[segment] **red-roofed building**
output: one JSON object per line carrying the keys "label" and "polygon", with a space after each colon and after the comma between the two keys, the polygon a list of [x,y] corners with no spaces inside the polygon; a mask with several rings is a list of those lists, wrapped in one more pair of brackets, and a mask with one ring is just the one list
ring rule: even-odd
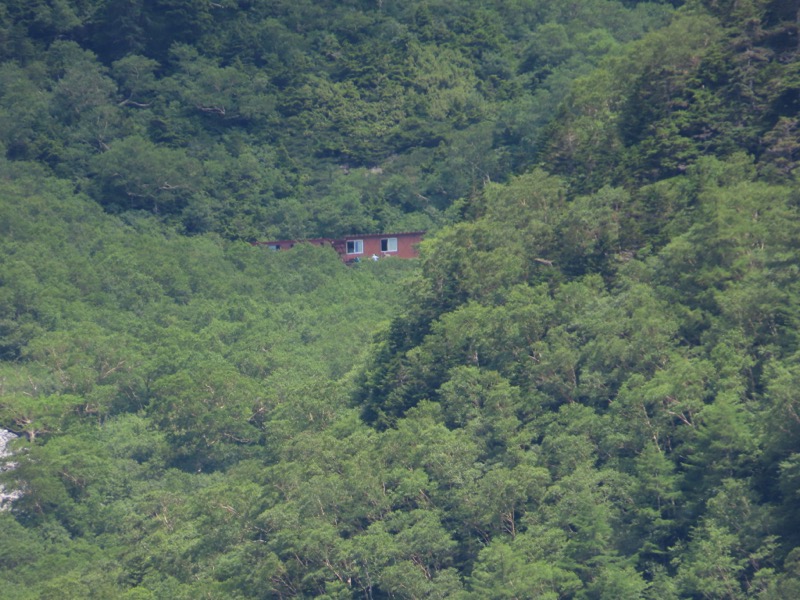
{"label": "red-roofed building", "polygon": [[369,259],[376,260],[384,257],[415,258],[419,255],[418,246],[424,235],[424,231],[398,233],[349,235],[339,239],[325,238],[318,238],[299,240],[283,240],[254,242],[254,245],[265,246],[277,251],[288,250],[298,243],[309,243],[313,245],[332,247],[346,263]]}

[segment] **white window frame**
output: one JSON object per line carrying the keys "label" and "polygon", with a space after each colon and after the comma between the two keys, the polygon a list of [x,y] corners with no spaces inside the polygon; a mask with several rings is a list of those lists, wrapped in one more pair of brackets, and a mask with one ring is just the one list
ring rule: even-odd
{"label": "white window frame", "polygon": [[[363,254],[364,252],[364,244],[363,240],[357,239],[359,240],[346,240],[346,249],[348,255]],[[351,243],[353,249],[351,252]]]}
{"label": "white window frame", "polygon": [[[387,253],[394,252],[398,252],[398,242],[397,238],[385,238],[381,240],[381,251]],[[384,251],[384,242],[387,248]]]}

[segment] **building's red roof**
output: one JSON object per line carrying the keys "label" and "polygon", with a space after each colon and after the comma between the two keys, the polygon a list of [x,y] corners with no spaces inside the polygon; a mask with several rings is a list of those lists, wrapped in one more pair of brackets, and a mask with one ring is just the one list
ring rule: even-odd
{"label": "building's red roof", "polygon": [[356,234],[350,234],[345,236],[341,239],[348,239],[382,237],[384,238],[389,237],[394,237],[416,235],[420,236],[425,234],[427,232],[423,230],[421,231],[400,232],[386,233]]}

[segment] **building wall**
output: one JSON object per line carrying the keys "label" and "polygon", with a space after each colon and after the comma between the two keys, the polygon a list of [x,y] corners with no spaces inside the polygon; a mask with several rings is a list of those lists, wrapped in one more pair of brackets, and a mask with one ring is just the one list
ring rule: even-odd
{"label": "building wall", "polygon": [[[331,246],[345,262],[351,262],[356,259],[363,260],[370,259],[374,256],[381,257],[414,258],[418,257],[418,245],[421,241],[425,232],[405,232],[392,234],[376,234],[354,235],[339,239],[320,238],[303,240],[303,242],[323,246]],[[262,246],[281,251],[291,249],[299,240],[277,240],[253,242],[254,245]],[[349,246],[348,242],[355,243],[360,241],[361,252],[348,252]],[[396,250],[391,250],[391,244],[387,244],[389,250],[383,250],[382,241],[396,240]]]}
{"label": "building wall", "polygon": [[[423,232],[412,232],[410,233],[388,234],[352,235],[345,238],[344,251],[343,258],[348,261],[358,258],[365,259],[369,259],[374,256],[381,257],[415,258],[419,255],[417,246],[422,240]],[[353,253],[347,252],[347,242],[355,242],[360,240],[363,245],[363,253]],[[384,251],[382,248],[382,241],[396,239],[396,251]]]}

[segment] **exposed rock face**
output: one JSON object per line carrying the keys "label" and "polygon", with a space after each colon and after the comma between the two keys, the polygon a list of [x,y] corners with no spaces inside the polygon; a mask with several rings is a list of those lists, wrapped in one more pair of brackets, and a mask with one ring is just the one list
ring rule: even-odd
{"label": "exposed rock face", "polygon": [[[11,432],[0,428],[0,472],[11,470],[16,466],[15,462],[4,460],[12,454],[7,449],[7,443],[11,440],[19,437]],[[0,510],[7,510],[11,502],[20,496],[21,492],[17,490],[6,492],[2,485],[0,485]]]}

